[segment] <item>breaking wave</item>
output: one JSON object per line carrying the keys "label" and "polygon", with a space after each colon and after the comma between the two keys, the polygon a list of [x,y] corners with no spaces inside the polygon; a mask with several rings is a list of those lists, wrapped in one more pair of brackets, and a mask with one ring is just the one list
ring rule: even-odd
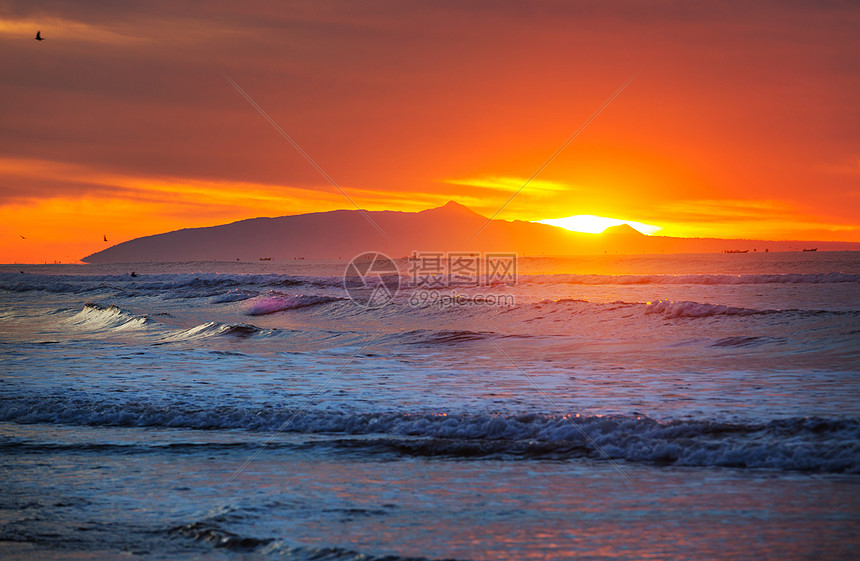
{"label": "breaking wave", "polygon": [[485,340],[491,333],[485,334],[481,332],[465,330],[443,330],[439,331],[423,330],[414,330],[404,334],[407,340],[414,344],[427,344],[432,345],[437,344],[441,345],[450,344],[454,344]]}
{"label": "breaking wave", "polygon": [[754,468],[833,473],[860,473],[860,419],[791,418],[760,422],[727,422],[692,419],[661,421],[640,415],[595,416],[531,414],[463,414],[387,412],[365,413],[305,411],[294,417],[291,409],[274,407],[244,408],[237,406],[200,407],[183,404],[168,405],[138,402],[94,402],[84,399],[32,399],[0,400],[0,420],[18,423],[55,423],[81,425],[177,427],[204,430],[241,429],[268,434],[282,429],[284,432],[379,436],[372,441],[343,441],[343,445],[364,453],[391,453],[424,456],[548,458],[562,459],[591,458],[599,460],[608,456],[614,460],[676,466]]}
{"label": "breaking wave", "polygon": [[120,308],[114,305],[103,306],[95,303],[87,303],[82,310],[68,320],[78,329],[95,332],[119,331],[121,332],[147,330],[155,336],[160,332],[165,333],[155,344],[203,339],[212,337],[225,336],[246,337],[263,334],[273,334],[279,330],[273,329],[264,329],[248,323],[225,323],[214,321],[204,323],[185,329],[172,329],[165,325],[159,324],[149,315],[138,315]]}
{"label": "breaking wave", "polygon": [[[779,312],[779,310],[759,310],[721,305],[687,301],[678,301],[658,300],[653,302],[641,303],[624,302],[596,303],[575,299],[568,299],[555,300],[545,299],[536,304],[540,306],[547,305],[559,305],[571,307],[582,313],[597,312],[609,312],[634,309],[644,310],[645,314],[656,314],[661,315],[668,319],[697,318],[720,316],[744,316]],[[795,310],[786,310],[792,312],[798,312]]]}
{"label": "breaking wave", "polygon": [[322,288],[341,286],[341,278],[293,276],[274,274],[223,274],[219,273],[179,274],[174,273],[125,275],[61,275],[0,273],[0,291],[17,292],[44,291],[42,292],[82,294],[108,292],[125,296],[156,295],[170,299],[181,298],[220,297],[242,299],[255,295],[267,289],[304,286]]}
{"label": "breaking wave", "polygon": [[[87,293],[106,290],[121,291],[131,293],[156,293],[166,297],[198,297],[203,295],[216,296],[240,287],[268,289],[306,287],[329,288],[343,286],[344,279],[340,277],[320,277],[272,274],[184,273],[89,275],[17,273],[0,273],[0,290],[15,292],[41,291],[59,293]],[[815,284],[860,283],[860,273],[829,272],[825,273],[752,274],[731,275],[719,274],[691,274],[597,275],[561,274],[521,275],[518,280],[524,284],[641,285],[730,285],[753,284]]]}
{"label": "breaking wave", "polygon": [[85,305],[83,309],[69,320],[77,327],[94,331],[109,330],[124,330],[143,329],[153,321],[146,315],[137,315],[121,309],[113,304],[106,307],[90,302]]}
{"label": "breaking wave", "polygon": [[520,307],[526,309],[531,306],[566,306],[570,313],[586,314],[591,313],[621,311],[628,311],[632,309],[638,309],[647,314],[660,315],[668,319],[704,318],[720,316],[745,316],[787,314],[800,317],[828,315],[835,316],[855,316],[860,314],[858,310],[796,309],[757,309],[699,302],[685,301],[658,300],[644,303],[618,301],[606,303],[594,302],[577,299],[566,298],[556,300],[544,299],[534,304],[525,304]]}
{"label": "breaking wave", "polygon": [[683,301],[679,302],[659,300],[653,303],[647,303],[647,313],[655,314],[659,314],[669,319],[690,318],[696,318],[720,316],[743,316],[764,313],[763,311],[737,307],[704,303]]}
{"label": "breaking wave", "polygon": [[273,292],[268,294],[259,296],[249,300],[245,304],[245,313],[249,315],[265,315],[287,310],[302,308],[338,301],[345,300],[343,298],[298,294],[289,295],[276,292]]}
{"label": "breaking wave", "polygon": [[305,546],[293,545],[269,538],[257,538],[241,535],[222,528],[216,516],[214,519],[203,520],[169,528],[166,534],[176,537],[189,538],[197,542],[206,543],[216,548],[231,550],[244,553],[254,552],[267,558],[272,557],[303,561],[428,561],[422,557],[406,557],[388,554],[381,556],[373,555],[337,546]]}
{"label": "breaking wave", "polygon": [[242,323],[238,324],[228,324],[214,321],[198,325],[191,328],[179,331],[171,334],[163,338],[161,342],[169,342],[186,341],[205,338],[228,335],[238,337],[248,337],[264,333],[270,333],[275,330],[265,330],[254,325]]}
{"label": "breaking wave", "polygon": [[209,543],[215,547],[233,550],[252,550],[273,541],[272,539],[262,539],[240,536],[232,532],[219,528],[216,524],[201,521],[171,528],[166,532],[170,535],[186,537],[196,541]]}
{"label": "breaking wave", "polygon": [[672,285],[731,285],[754,284],[821,284],[844,283],[860,283],[860,274],[854,273],[831,272],[827,273],[753,274],[729,275],[721,274],[687,274],[681,275],[659,274],[637,275],[591,275],[557,274],[526,276],[527,281],[538,284],[557,283],[592,285],[610,284],[623,285],[645,285],[649,284]]}

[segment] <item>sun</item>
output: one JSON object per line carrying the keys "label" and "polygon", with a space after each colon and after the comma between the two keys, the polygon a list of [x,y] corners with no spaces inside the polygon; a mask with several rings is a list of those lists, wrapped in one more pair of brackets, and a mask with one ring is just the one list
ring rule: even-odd
{"label": "sun", "polygon": [[653,234],[662,229],[661,227],[632,221],[593,215],[574,215],[561,218],[539,220],[535,222],[561,227],[568,230],[578,232],[597,234],[601,233],[609,227],[626,224],[640,232],[647,235]]}

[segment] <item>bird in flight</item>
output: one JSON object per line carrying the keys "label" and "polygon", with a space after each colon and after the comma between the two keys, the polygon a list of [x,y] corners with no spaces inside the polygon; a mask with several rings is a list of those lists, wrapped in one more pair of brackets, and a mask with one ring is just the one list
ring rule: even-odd
{"label": "bird in flight", "polygon": [[107,234],[103,234],[104,241],[106,242],[108,241],[106,235]]}
{"label": "bird in flight", "polygon": [[45,39],[43,38],[42,38],[39,30],[38,29],[36,35],[35,40],[39,41],[43,41]]}
{"label": "bird in flight", "polygon": [[22,239],[26,239],[27,238],[22,235],[19,235]]}

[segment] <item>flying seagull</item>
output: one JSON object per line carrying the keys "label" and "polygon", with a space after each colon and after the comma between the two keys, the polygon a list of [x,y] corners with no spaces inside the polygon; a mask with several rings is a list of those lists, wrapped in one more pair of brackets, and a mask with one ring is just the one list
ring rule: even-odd
{"label": "flying seagull", "polygon": [[22,235],[19,235],[22,239],[26,239],[27,238]]}
{"label": "flying seagull", "polygon": [[106,235],[107,234],[103,234],[104,241],[106,242],[108,241]]}
{"label": "flying seagull", "polygon": [[42,38],[39,30],[38,29],[36,35],[35,40],[39,41],[43,41],[45,39],[43,38]]}

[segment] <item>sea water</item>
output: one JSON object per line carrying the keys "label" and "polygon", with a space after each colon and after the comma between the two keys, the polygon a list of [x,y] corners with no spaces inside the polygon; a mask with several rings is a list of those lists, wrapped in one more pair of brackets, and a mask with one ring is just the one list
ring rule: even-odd
{"label": "sea water", "polygon": [[92,266],[0,266],[0,557],[28,559],[741,559],[851,559],[857,556],[860,527],[860,253],[796,253],[520,258],[516,283],[482,283],[443,290],[448,299],[418,299],[407,281],[389,304],[370,310],[351,298],[344,262],[135,264]]}

